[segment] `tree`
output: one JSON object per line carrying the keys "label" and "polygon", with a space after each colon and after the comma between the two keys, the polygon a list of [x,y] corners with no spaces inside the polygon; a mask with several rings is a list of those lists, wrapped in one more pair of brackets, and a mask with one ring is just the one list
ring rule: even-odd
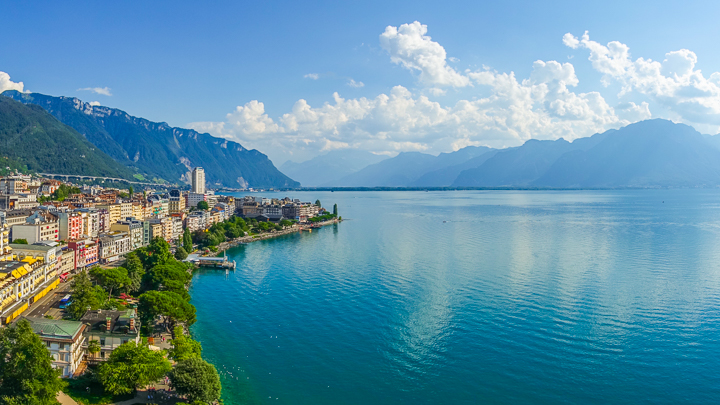
{"label": "tree", "polygon": [[319,199],[317,199],[315,203],[316,206],[318,207],[322,207],[321,203]]}
{"label": "tree", "polygon": [[193,246],[191,233],[187,227],[184,231],[183,236],[183,247],[188,254],[193,252]]}
{"label": "tree", "polygon": [[94,359],[96,353],[100,352],[101,348],[101,347],[98,340],[90,340],[88,343],[87,351],[91,354]]}
{"label": "tree", "polygon": [[186,250],[181,246],[176,248],[175,257],[178,260],[183,260],[187,258],[188,254]]}
{"label": "tree", "polygon": [[218,373],[214,366],[199,357],[193,357],[180,362],[176,366],[170,373],[171,384],[178,394],[186,396],[191,401],[197,401],[206,403],[210,403],[219,399],[221,392],[221,385]]}
{"label": "tree", "polygon": [[72,293],[71,304],[67,307],[67,311],[73,320],[78,320],[84,315],[88,308],[93,309],[98,309],[106,299],[106,295],[101,286],[93,286],[86,272],[83,271],[74,277],[71,288]]}
{"label": "tree", "polygon": [[52,359],[48,350],[38,335],[34,333],[30,323],[22,318],[17,324],[0,329],[0,404],[23,404],[44,405],[57,404],[56,395],[65,385],[64,381],[60,379],[61,371],[52,367]]}
{"label": "tree", "polygon": [[209,206],[207,202],[205,201],[199,201],[197,205],[197,209],[202,210],[208,210],[209,208]]}
{"label": "tree", "polygon": [[168,324],[174,325],[178,322],[182,322],[191,325],[196,321],[196,311],[195,307],[178,294],[170,291],[149,291],[144,293],[139,297],[138,310],[143,321],[149,327],[151,322],[159,316],[167,329]]}
{"label": "tree", "polygon": [[90,269],[90,274],[97,284],[104,288],[108,292],[109,296],[112,296],[112,292],[119,290],[131,284],[131,280],[128,276],[128,270],[122,267],[112,268],[105,269],[99,266],[95,266]]}
{"label": "tree", "polygon": [[169,357],[178,362],[195,357],[201,357],[202,348],[200,342],[196,341],[184,334],[184,330],[181,326],[177,326],[172,330],[175,337],[171,342],[173,346],[169,351]]}
{"label": "tree", "polygon": [[128,193],[131,199],[132,199],[134,193],[134,189],[133,186],[130,185],[128,191]]}
{"label": "tree", "polygon": [[129,293],[134,293],[140,290],[142,279],[145,273],[142,263],[136,253],[131,252],[126,255],[125,267],[127,270],[127,274],[130,282],[126,287]]}
{"label": "tree", "polygon": [[164,358],[162,352],[153,351],[142,345],[138,346],[133,340],[121,345],[114,350],[107,361],[99,367],[98,377],[105,390],[113,395],[132,393],[139,387],[145,386],[160,379],[172,369],[170,362]]}
{"label": "tree", "polygon": [[333,209],[333,215],[337,216],[338,214],[338,208],[337,204],[334,204]]}
{"label": "tree", "polygon": [[144,268],[148,269],[158,265],[164,264],[171,258],[170,251],[170,245],[165,240],[160,237],[154,237],[147,247],[141,248],[136,250],[141,261],[142,261]]}
{"label": "tree", "polygon": [[28,243],[27,239],[17,239],[13,240],[13,243],[18,244],[23,244],[27,245]]}

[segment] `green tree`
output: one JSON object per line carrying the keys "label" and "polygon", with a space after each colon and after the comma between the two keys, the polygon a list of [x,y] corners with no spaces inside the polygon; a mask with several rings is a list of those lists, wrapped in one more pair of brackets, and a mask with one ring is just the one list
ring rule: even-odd
{"label": "green tree", "polygon": [[218,373],[214,366],[199,357],[193,357],[179,362],[169,375],[173,387],[178,394],[186,396],[191,401],[198,401],[204,403],[210,403],[219,399],[221,392],[221,385]]}
{"label": "green tree", "polygon": [[113,291],[117,291],[131,284],[131,280],[128,276],[128,271],[124,267],[110,268],[103,268],[99,266],[95,266],[89,270],[90,275],[96,283],[102,287],[108,292],[109,296],[112,296]]}
{"label": "green tree", "polygon": [[71,303],[67,308],[68,313],[73,320],[78,320],[84,315],[88,308],[93,309],[99,309],[106,299],[106,295],[101,286],[93,286],[86,272],[83,271],[74,277],[71,287],[72,294]]}
{"label": "green tree", "polygon": [[186,323],[188,326],[193,324],[196,320],[196,311],[195,307],[178,294],[170,291],[148,291],[139,296],[138,310],[144,323],[148,326],[159,316],[162,322],[167,330],[168,325],[174,325],[179,322]]}
{"label": "green tree", "polygon": [[197,205],[197,209],[202,210],[208,210],[209,208],[209,206],[207,202],[205,201],[199,201]]}
{"label": "green tree", "polygon": [[115,395],[132,393],[138,388],[147,385],[160,379],[172,369],[170,362],[164,358],[162,352],[153,351],[132,341],[121,345],[112,352],[108,360],[98,368],[98,377],[104,388],[108,392]]}
{"label": "green tree", "polygon": [[176,248],[175,257],[178,260],[183,260],[187,258],[188,256],[188,254],[186,250],[181,246],[180,246]]}
{"label": "green tree", "polygon": [[101,349],[101,347],[98,340],[90,340],[88,343],[87,351],[90,353],[93,358],[95,358],[95,356]]}
{"label": "green tree", "polygon": [[148,269],[158,265],[164,264],[171,258],[170,249],[170,245],[165,240],[160,237],[154,237],[148,246],[136,250],[141,261],[142,261],[144,268]]}
{"label": "green tree", "polygon": [[334,204],[333,209],[333,215],[337,216],[338,214],[338,208],[337,204]]}
{"label": "green tree", "polygon": [[183,247],[188,254],[193,252],[193,246],[191,233],[187,227],[184,231],[183,236]]}
{"label": "green tree", "polygon": [[132,199],[132,198],[134,194],[134,189],[132,185],[130,185],[128,191],[128,193],[131,199]]}
{"label": "green tree", "polygon": [[322,207],[322,205],[319,199],[317,199],[315,203],[316,206],[318,207]]}
{"label": "green tree", "polygon": [[46,405],[57,404],[56,395],[65,385],[64,381],[60,379],[61,371],[52,367],[52,359],[48,350],[38,335],[34,333],[28,320],[22,319],[15,324],[0,330],[0,404],[19,404]]}
{"label": "green tree", "polygon": [[125,267],[127,270],[127,274],[130,281],[127,287],[128,293],[134,293],[140,290],[142,279],[145,273],[142,263],[139,258],[135,252],[131,252],[126,255]]}
{"label": "green tree", "polygon": [[23,244],[27,245],[28,243],[27,239],[22,239],[22,238],[20,239],[16,239],[11,243],[19,244]]}
{"label": "green tree", "polygon": [[171,342],[173,346],[169,351],[169,357],[178,362],[195,357],[201,357],[201,353],[202,349],[201,344],[184,334],[184,330],[181,326],[177,326],[172,330],[175,337]]}

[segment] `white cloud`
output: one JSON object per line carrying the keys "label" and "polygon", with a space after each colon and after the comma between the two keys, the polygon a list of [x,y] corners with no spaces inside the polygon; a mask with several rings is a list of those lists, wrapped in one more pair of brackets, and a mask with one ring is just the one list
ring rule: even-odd
{"label": "white cloud", "polygon": [[88,87],[86,88],[80,88],[76,91],[89,91],[91,92],[99,95],[112,96],[111,91],[111,89],[107,87],[101,87],[103,88],[97,87]]}
{"label": "white cloud", "polygon": [[347,85],[351,87],[358,88],[364,87],[364,83],[360,81],[356,81],[353,79],[351,77],[347,83]]}
{"label": "white cloud", "polygon": [[563,38],[564,43],[573,49],[582,48],[590,51],[589,59],[594,69],[603,74],[602,82],[605,86],[615,82],[621,85],[622,89],[619,95],[623,96],[635,92],[647,96],[652,101],[658,103],[688,123],[720,125],[720,73],[716,72],[706,78],[700,70],[696,70],[697,57],[695,53],[686,49],[666,53],[665,58],[662,62],[641,58],[631,60],[629,46],[616,41],[609,42],[606,46],[591,40],[587,32],[579,39],[567,33]]}
{"label": "white cloud", "polygon": [[9,74],[4,72],[0,71],[0,93],[1,93],[7,90],[16,90],[20,92],[24,92],[24,86],[23,82],[13,82],[10,78]]}
{"label": "white cloud", "polygon": [[314,80],[318,80],[319,78],[319,74],[315,73],[310,73],[303,76],[304,78],[308,78]]}
{"label": "white cloud", "polygon": [[88,103],[90,104],[88,105],[95,106],[99,106],[102,104],[98,101],[93,101]]}
{"label": "white cloud", "polygon": [[389,53],[393,63],[398,64],[409,70],[418,72],[420,82],[432,86],[441,86],[464,87],[470,85],[470,80],[458,72],[447,64],[447,55],[445,49],[439,43],[432,41],[431,37],[426,35],[428,27],[416,21],[410,24],[404,24],[399,27],[388,26],[380,36],[380,46]]}

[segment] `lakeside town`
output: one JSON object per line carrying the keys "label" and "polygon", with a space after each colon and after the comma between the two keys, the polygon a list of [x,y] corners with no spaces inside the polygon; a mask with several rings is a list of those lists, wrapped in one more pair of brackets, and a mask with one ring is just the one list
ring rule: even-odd
{"label": "lakeside town", "polygon": [[[151,401],[158,386],[167,397],[195,392],[197,382],[183,388],[178,375],[171,381],[172,375],[183,363],[200,357],[200,349],[190,350],[198,356],[181,355],[183,345],[200,348],[188,334],[195,315],[187,291],[193,270],[199,266],[235,267],[224,258],[217,258],[217,252],[238,244],[315,228],[338,221],[337,206],[330,212],[322,207],[320,201],[308,202],[287,198],[280,199],[249,196],[241,198],[215,194],[206,188],[204,170],[198,166],[192,172],[190,190],[119,189],[94,185],[81,185],[17,173],[0,179],[0,329],[21,329],[20,324],[38,336],[51,355],[51,367],[73,387],[79,401],[84,394],[134,395],[142,388],[145,400]],[[156,357],[156,372],[123,384],[110,377],[100,378],[100,372],[117,373],[108,369],[112,362],[126,366],[123,356],[132,356],[132,350],[163,357],[167,365]],[[202,397],[183,397],[212,403],[219,398],[219,381],[208,386],[217,390]],[[207,371],[209,363],[194,364],[217,377],[217,371]],[[77,381],[88,386],[84,393]],[[137,369],[149,369],[146,363]],[[106,362],[106,369],[97,366]]]}

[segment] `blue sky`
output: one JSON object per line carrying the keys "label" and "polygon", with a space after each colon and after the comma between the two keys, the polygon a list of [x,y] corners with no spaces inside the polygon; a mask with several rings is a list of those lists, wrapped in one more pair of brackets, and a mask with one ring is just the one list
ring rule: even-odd
{"label": "blue sky", "polygon": [[[720,73],[720,54],[717,50],[719,4],[712,2],[554,2],[550,5],[533,2],[316,2],[312,4],[289,2],[57,2],[5,2],[0,37],[0,89],[15,88],[46,94],[72,96],[125,110],[130,114],[183,127],[189,126],[231,139],[268,154],[278,165],[288,159],[299,161],[338,148],[358,148],[391,155],[402,151],[447,152],[468,145],[515,146],[529,139],[577,138],[646,118],[663,117],[690,124],[705,133],[717,133],[720,126]],[[618,41],[630,55],[617,54],[610,41]]]}

